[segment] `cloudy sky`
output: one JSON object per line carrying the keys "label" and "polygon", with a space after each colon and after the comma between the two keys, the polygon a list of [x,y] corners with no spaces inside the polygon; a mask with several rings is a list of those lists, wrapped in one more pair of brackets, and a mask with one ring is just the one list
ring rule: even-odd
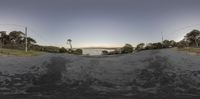
{"label": "cloudy sky", "polygon": [[[66,46],[66,41],[68,38],[72,39],[74,47],[106,46],[106,47],[113,46],[121,46],[128,43],[135,45],[141,42],[147,43],[148,42],[156,42],[161,41],[161,31],[164,35],[164,39],[172,39],[177,41],[181,39],[185,34],[193,29],[200,29],[200,0],[0,0],[0,29],[8,31],[15,30],[19,30],[24,31],[23,26],[28,26],[28,35],[31,36],[37,40],[39,44],[47,45]],[[15,25],[5,25],[7,24],[17,24]]]}

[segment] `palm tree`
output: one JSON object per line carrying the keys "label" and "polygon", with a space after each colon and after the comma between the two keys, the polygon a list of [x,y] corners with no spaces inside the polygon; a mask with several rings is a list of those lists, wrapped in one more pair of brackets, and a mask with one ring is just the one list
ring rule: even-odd
{"label": "palm tree", "polygon": [[71,44],[72,40],[70,39],[69,39],[66,41],[68,42],[66,43],[70,45],[70,49],[72,50],[72,44]]}

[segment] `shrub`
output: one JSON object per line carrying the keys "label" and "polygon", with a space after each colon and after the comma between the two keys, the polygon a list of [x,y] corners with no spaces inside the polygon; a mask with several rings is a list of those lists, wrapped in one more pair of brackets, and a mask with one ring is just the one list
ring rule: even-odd
{"label": "shrub", "polygon": [[186,46],[184,44],[179,42],[178,44],[177,42],[177,47],[180,48],[184,48]]}
{"label": "shrub", "polygon": [[59,53],[59,50],[60,48],[53,46],[42,46],[41,51],[53,53]]}
{"label": "shrub", "polygon": [[162,43],[158,42],[159,43],[153,43],[153,49],[162,49],[163,47]]}
{"label": "shrub", "polygon": [[152,43],[148,43],[144,49],[147,50],[153,49],[153,45],[152,47],[153,44]]}
{"label": "shrub", "polygon": [[159,43],[151,43],[147,44],[147,46],[143,49],[147,50],[156,49],[162,49],[163,47],[162,43],[158,42]]}
{"label": "shrub", "polygon": [[73,51],[72,50],[72,54],[78,55],[82,55],[83,53],[82,49],[77,49]]}
{"label": "shrub", "polygon": [[141,43],[137,45],[135,49],[135,50],[140,51],[144,49],[145,44],[143,43]]}
{"label": "shrub", "polygon": [[104,50],[102,51],[102,55],[108,55],[110,53],[108,51]]}
{"label": "shrub", "polygon": [[128,44],[126,44],[121,50],[122,55],[123,54],[128,53],[132,53],[133,52],[133,48],[132,45]]}
{"label": "shrub", "polygon": [[121,54],[122,53],[118,50],[116,50],[109,52],[109,55]]}
{"label": "shrub", "polygon": [[176,47],[176,43],[177,44],[174,40],[171,40],[170,43],[170,47]]}
{"label": "shrub", "polygon": [[63,47],[59,49],[59,53],[66,53],[68,51]]}

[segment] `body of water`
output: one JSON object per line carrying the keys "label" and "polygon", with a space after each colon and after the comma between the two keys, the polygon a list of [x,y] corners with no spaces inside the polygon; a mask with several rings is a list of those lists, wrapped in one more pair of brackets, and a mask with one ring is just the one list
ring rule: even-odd
{"label": "body of water", "polygon": [[106,51],[110,52],[115,50],[113,49],[81,49],[83,50],[83,54],[86,55],[102,55],[102,51],[106,50]]}

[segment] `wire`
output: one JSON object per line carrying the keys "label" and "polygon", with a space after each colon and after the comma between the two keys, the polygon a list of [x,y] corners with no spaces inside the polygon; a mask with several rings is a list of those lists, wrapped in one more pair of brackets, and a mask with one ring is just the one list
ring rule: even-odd
{"label": "wire", "polygon": [[[200,24],[189,25],[189,26],[186,26],[175,30],[171,32],[170,33],[176,33],[180,31],[186,30],[185,29],[191,28],[196,26],[200,26]],[[169,32],[168,33],[169,33]]]}
{"label": "wire", "polygon": [[178,29],[173,32],[175,33],[179,31],[184,30],[185,30],[185,29],[197,26],[200,26],[200,24],[194,24],[196,25],[191,25],[181,28]]}
{"label": "wire", "polygon": [[37,36],[37,38],[41,38],[39,39],[46,43],[50,46],[52,46],[52,44],[48,43],[48,41],[44,39],[45,38],[37,33],[39,32],[37,32],[33,29],[29,27],[28,26],[28,31],[33,32],[30,34]]}
{"label": "wire", "polygon": [[[26,26],[23,26],[23,25],[18,25],[18,24],[0,24],[0,26],[5,26],[6,28],[8,28],[9,31],[16,30],[16,28],[20,29],[21,31],[24,31],[25,30]],[[37,38],[39,38],[39,40],[41,40],[42,42],[47,43],[50,46],[52,45],[50,43],[48,43],[48,41],[45,40],[42,36],[37,34],[37,32],[33,29],[32,28],[28,27],[28,31],[29,31],[29,33],[28,33],[30,35],[30,32],[31,32],[31,35],[35,35]],[[9,27],[7,27],[8,25]],[[13,27],[13,26],[15,26]],[[12,26],[12,27],[11,26]],[[15,28],[14,27],[15,27]]]}

